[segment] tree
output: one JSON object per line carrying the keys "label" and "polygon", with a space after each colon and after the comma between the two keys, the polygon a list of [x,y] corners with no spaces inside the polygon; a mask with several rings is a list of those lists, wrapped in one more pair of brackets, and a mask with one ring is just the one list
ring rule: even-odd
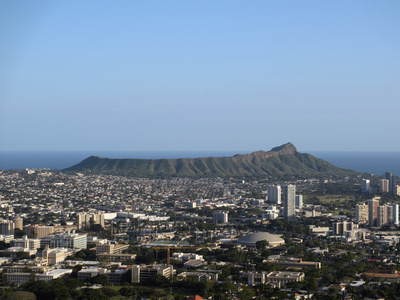
{"label": "tree", "polygon": [[246,300],[250,299],[255,296],[255,292],[252,288],[245,286],[241,287],[244,288],[238,294],[238,298],[241,300]]}
{"label": "tree", "polygon": [[90,279],[90,283],[95,284],[99,284],[103,286],[106,286],[110,284],[109,277],[105,274],[100,274]]}
{"label": "tree", "polygon": [[260,251],[262,251],[266,249],[269,245],[269,242],[265,240],[260,240],[262,241],[257,241],[256,244],[256,249]]}

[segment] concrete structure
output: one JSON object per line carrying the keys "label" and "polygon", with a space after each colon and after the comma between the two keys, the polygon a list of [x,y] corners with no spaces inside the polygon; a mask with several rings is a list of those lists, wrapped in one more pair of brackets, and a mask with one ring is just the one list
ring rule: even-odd
{"label": "concrete structure", "polygon": [[284,194],[283,204],[284,206],[283,215],[286,220],[293,221],[295,218],[296,197],[296,186],[294,185],[288,184],[290,185],[285,186],[283,196]]}
{"label": "concrete structure", "polygon": [[351,231],[359,227],[358,226],[358,225],[353,223],[353,222],[344,221],[342,222],[337,222],[333,223],[332,227],[332,231],[333,235],[344,235],[345,231]]}
{"label": "concrete structure", "polygon": [[83,229],[87,229],[89,228],[91,224],[100,224],[103,228],[104,226],[105,217],[104,214],[100,213],[94,214],[96,213],[90,214],[85,213],[82,213],[78,214],[78,225],[77,223],[78,230]]}
{"label": "concrete structure", "polygon": [[275,272],[270,272],[267,276],[267,280],[273,282],[278,282],[282,285],[285,285],[286,283],[303,281],[306,275],[302,272],[291,272],[273,271]]}
{"label": "concrete structure", "polygon": [[36,274],[36,280],[42,280],[48,282],[55,279],[60,278],[68,274],[71,274],[73,270],[71,269],[53,269],[55,270],[51,270],[42,274]]}
{"label": "concrete structure", "polygon": [[393,209],[393,219],[392,224],[396,225],[396,226],[400,225],[400,219],[399,221],[400,215],[399,206],[398,204],[394,204],[392,205]]}
{"label": "concrete structure", "polygon": [[384,176],[387,181],[388,179],[388,192],[391,194],[393,194],[393,173],[391,172],[385,172]]}
{"label": "concrete structure", "polygon": [[248,272],[241,272],[242,282],[252,286],[260,284],[265,284],[268,282],[278,283],[279,287],[284,285],[290,282],[294,282],[303,281],[306,275],[302,272],[283,272],[279,271],[269,272],[260,272],[250,271]]}
{"label": "concrete structure", "polygon": [[262,217],[267,219],[268,220],[273,220],[279,217],[279,210],[276,205],[271,205],[269,206],[268,206],[264,213],[263,212]]}
{"label": "concrete structure", "polygon": [[22,237],[24,238],[19,239],[15,239],[11,241],[11,247],[21,247],[26,249],[35,250],[39,248],[40,248],[40,240],[38,239],[28,239],[28,237],[26,235]]}
{"label": "concrete structure", "polygon": [[377,222],[377,218],[378,214],[377,208],[379,205],[379,203],[380,197],[374,197],[374,198],[368,201],[368,215],[369,213],[368,220],[369,226],[376,226]]}
{"label": "concrete structure", "polygon": [[78,272],[78,280],[80,280],[84,281],[91,278],[101,274],[106,274],[107,270],[108,269],[97,267],[92,267],[94,266],[87,268],[83,269]]}
{"label": "concrete structure", "polygon": [[321,262],[304,261],[300,258],[281,258],[280,256],[276,256],[274,257],[270,257],[262,262],[265,263],[275,263],[281,266],[286,268],[303,269],[320,269],[321,267]]}
{"label": "concrete structure", "polygon": [[3,235],[14,235],[14,233],[15,225],[13,221],[7,220],[3,220],[1,221],[0,222],[0,234]]}
{"label": "concrete structure", "polygon": [[161,275],[165,276],[166,278],[170,278],[170,277],[173,273],[173,266],[171,265],[138,265],[133,265],[132,268],[132,283],[144,283],[148,281],[151,277],[158,274]]}
{"label": "concrete structure", "polygon": [[377,226],[380,227],[387,225],[398,225],[399,223],[399,208],[398,204],[383,204],[385,205],[378,206],[377,211],[378,211],[377,222]]}
{"label": "concrete structure", "polygon": [[36,226],[38,227],[34,227],[34,236],[39,239],[47,236],[53,234],[54,230],[54,227],[52,226]]}
{"label": "concrete structure", "polygon": [[256,248],[256,243],[259,241],[267,241],[271,247],[275,247],[283,244],[286,242],[278,235],[273,234],[266,232],[258,232],[254,233],[251,233],[238,239],[237,242],[238,243],[245,246],[249,248]]}
{"label": "concrete structure", "polygon": [[296,195],[295,197],[296,201],[296,208],[298,209],[302,209],[303,207],[303,197],[300,193],[300,195]]}
{"label": "concrete structure", "polygon": [[387,179],[380,179],[379,184],[379,192],[382,193],[389,193],[390,189],[390,181]]}
{"label": "concrete structure", "polygon": [[66,257],[67,257],[73,254],[73,251],[69,249],[65,248],[59,248],[51,249],[47,247],[42,252],[42,260],[48,264],[49,265],[54,265],[64,261]]}
{"label": "concrete structure", "polygon": [[392,270],[380,270],[382,271],[378,271],[372,272],[373,271],[368,272],[364,272],[363,274],[369,277],[373,280],[379,281],[383,281],[399,283],[400,281],[400,273],[396,270],[390,271]]}
{"label": "concrete structure", "polygon": [[19,285],[29,282],[30,280],[35,278],[35,275],[31,273],[28,273],[22,272],[20,273],[4,273],[3,276],[3,281],[10,283],[13,283]]}
{"label": "concrete structure", "polygon": [[213,219],[213,223],[216,224],[224,224],[228,223],[228,212],[220,211],[222,212],[214,212],[212,215]]}
{"label": "concrete structure", "polygon": [[361,184],[361,192],[366,193],[370,193],[371,191],[370,180],[368,179],[362,179]]}
{"label": "concrete structure", "polygon": [[14,216],[14,220],[13,218],[15,228],[18,228],[19,230],[23,230],[23,220],[20,216],[16,216],[15,218]]}
{"label": "concrete structure", "polygon": [[177,275],[178,278],[184,278],[191,277],[195,277],[197,281],[218,281],[218,275],[223,271],[219,270],[210,270],[206,269],[202,270],[203,269],[198,269],[198,270],[190,272],[182,272]]}
{"label": "concrete structure", "polygon": [[366,204],[357,204],[356,207],[356,223],[359,224],[364,224],[368,223],[369,213],[369,206]]}
{"label": "concrete structure", "polygon": [[267,193],[268,201],[270,201],[277,204],[281,204],[282,203],[281,198],[282,191],[281,190],[281,186],[279,185],[271,185],[267,187]]}
{"label": "concrete structure", "polygon": [[60,248],[81,249],[86,249],[87,247],[87,235],[85,234],[80,234],[73,232],[72,233],[68,232],[66,233],[62,233],[60,234],[47,236],[41,239],[41,246],[43,247],[48,246],[51,248]]}

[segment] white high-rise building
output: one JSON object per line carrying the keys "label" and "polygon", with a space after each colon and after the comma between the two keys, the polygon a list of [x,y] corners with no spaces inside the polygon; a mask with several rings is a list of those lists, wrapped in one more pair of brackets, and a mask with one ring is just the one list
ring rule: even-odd
{"label": "white high-rise building", "polygon": [[368,193],[370,193],[371,192],[370,181],[369,179],[362,179],[361,184],[361,192]]}
{"label": "white high-rise building", "polygon": [[291,221],[295,219],[296,196],[296,186],[290,184],[284,187],[284,202],[283,200],[284,208],[283,215],[285,219]]}
{"label": "white high-rise building", "polygon": [[267,189],[267,194],[268,200],[272,202],[277,204],[281,204],[281,186],[279,185],[269,185]]}
{"label": "white high-rise building", "polygon": [[398,204],[394,204],[392,205],[393,209],[393,219],[392,223],[397,226],[400,224],[399,215],[400,211],[399,213],[399,206]]}

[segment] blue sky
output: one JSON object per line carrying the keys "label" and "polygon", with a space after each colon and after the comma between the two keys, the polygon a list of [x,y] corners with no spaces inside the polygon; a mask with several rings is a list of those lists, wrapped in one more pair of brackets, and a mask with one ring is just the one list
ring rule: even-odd
{"label": "blue sky", "polygon": [[113,1],[3,1],[0,6],[0,150],[119,150],[123,151],[148,150],[158,151],[189,150],[266,150],[290,141],[301,151],[343,150],[348,151],[400,151],[399,121],[400,101],[400,1],[394,1]]}

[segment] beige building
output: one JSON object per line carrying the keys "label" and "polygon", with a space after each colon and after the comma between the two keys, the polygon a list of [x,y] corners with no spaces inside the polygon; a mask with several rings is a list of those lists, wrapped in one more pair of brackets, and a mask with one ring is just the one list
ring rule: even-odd
{"label": "beige building", "polygon": [[45,237],[54,233],[54,227],[52,226],[38,226],[34,228],[34,236],[39,239]]}
{"label": "beige building", "polygon": [[129,245],[123,245],[113,244],[109,242],[105,244],[97,244],[96,247],[96,255],[101,254],[121,254],[124,250],[128,249]]}
{"label": "beige building", "polygon": [[65,248],[61,248],[49,249],[47,246],[46,249],[42,251],[42,258],[45,263],[46,261],[48,265],[54,265],[65,260],[66,257],[73,254],[73,251]]}
{"label": "beige building", "polygon": [[103,214],[93,214],[83,213],[79,213],[78,216],[78,225],[77,223],[78,230],[84,229],[88,229],[89,228],[91,224],[99,224],[103,227],[104,227],[105,215]]}
{"label": "beige building", "polygon": [[357,204],[356,209],[356,223],[359,224],[364,224],[368,223],[369,211],[369,206],[366,204]]}
{"label": "beige building", "polygon": [[389,180],[387,179],[380,179],[379,184],[379,192],[382,193],[389,193],[389,185],[390,187],[389,183]]}
{"label": "beige building", "polygon": [[23,230],[23,220],[20,216],[16,216],[16,218],[15,216],[13,220],[14,222],[15,228],[22,230]]}

